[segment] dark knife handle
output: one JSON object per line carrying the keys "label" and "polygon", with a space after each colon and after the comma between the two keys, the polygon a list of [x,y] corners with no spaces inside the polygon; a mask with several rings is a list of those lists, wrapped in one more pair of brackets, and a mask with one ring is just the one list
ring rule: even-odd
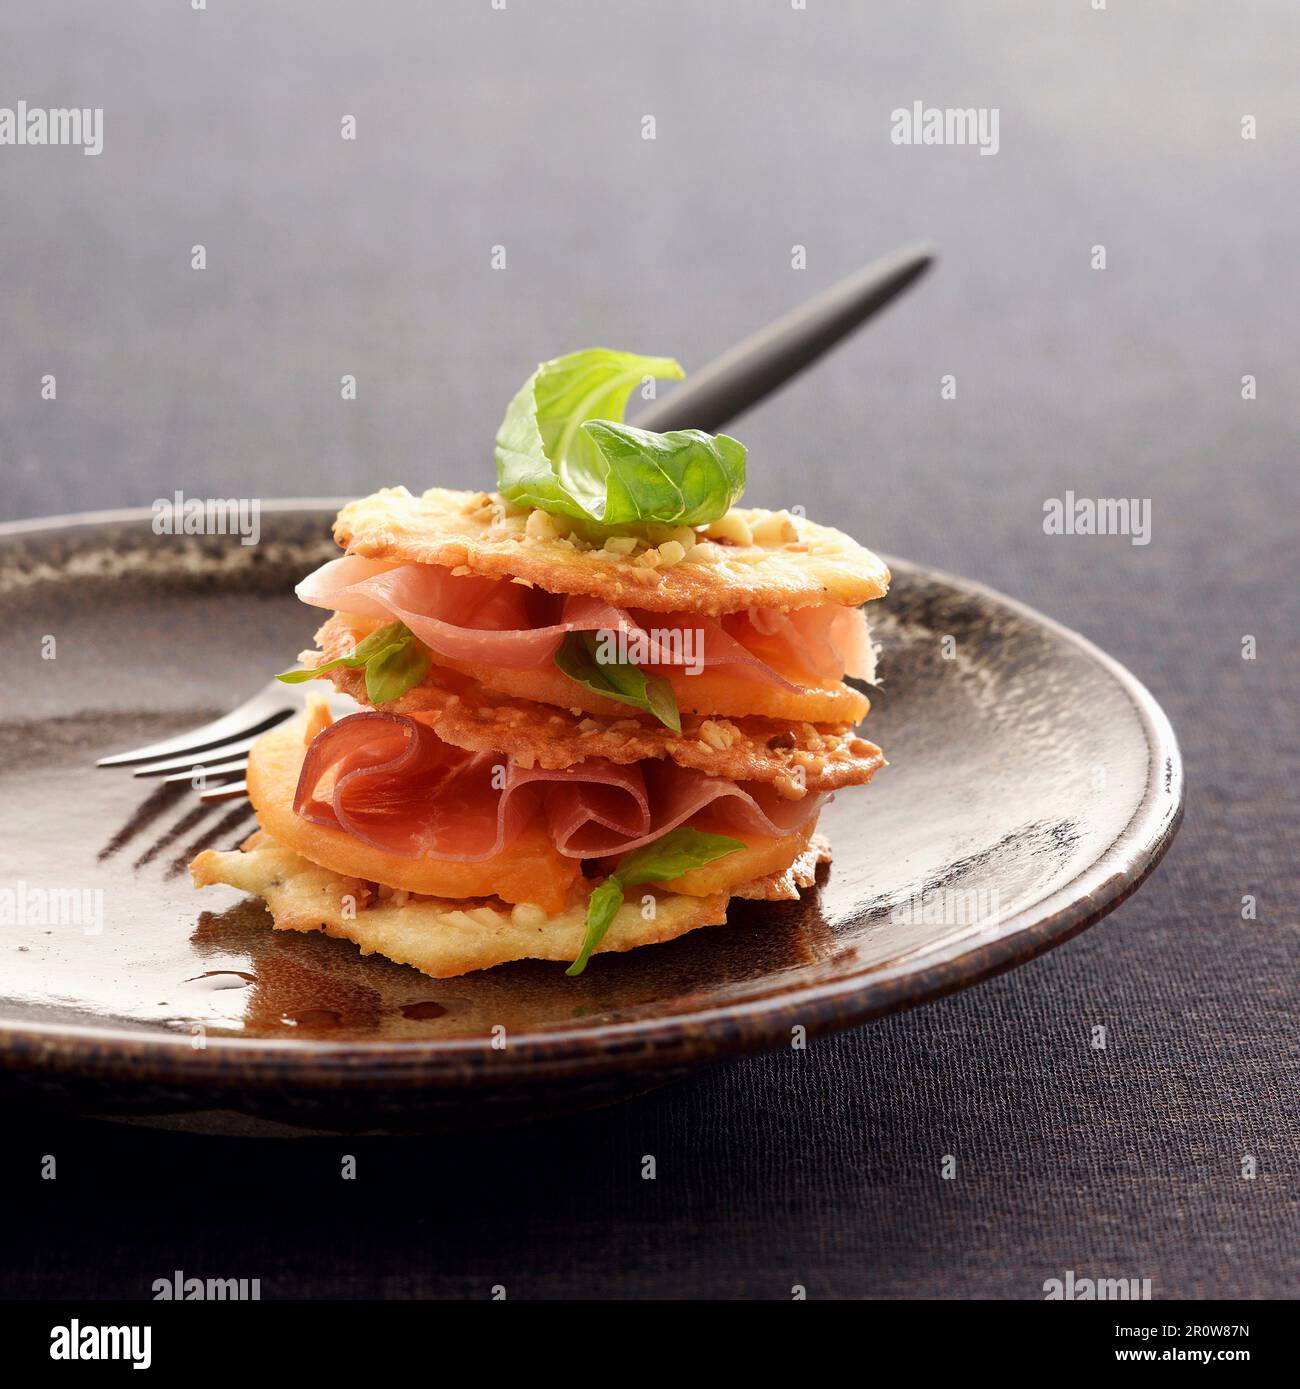
{"label": "dark knife handle", "polygon": [[879,259],[754,334],[718,358],[631,422],[638,427],[659,432],[688,428],[715,432],[755,403],[775,391],[878,312],[925,272],[935,258],[935,249],[928,243],[910,247]]}

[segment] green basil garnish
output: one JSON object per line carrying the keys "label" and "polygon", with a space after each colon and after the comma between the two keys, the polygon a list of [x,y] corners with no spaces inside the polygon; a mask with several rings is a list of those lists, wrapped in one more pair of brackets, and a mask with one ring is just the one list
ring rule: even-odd
{"label": "green basil garnish", "polygon": [[604,697],[639,708],[651,714],[673,732],[681,733],[680,715],[672,686],[664,677],[641,669],[632,663],[598,660],[597,639],[593,632],[571,632],[566,635],[554,658],[556,666],[568,677],[589,690]]}
{"label": "green basil garnish", "polygon": [[592,348],[542,363],[511,401],[498,432],[495,453],[499,492],[509,501],[566,518],[591,539],[614,533],[643,532],[647,524],[700,525],[721,517],[742,494],[745,484],[746,448],[733,438],[689,429],[656,434],[621,423],[630,391],[645,377],[680,379],[685,373],[675,360]]}
{"label": "green basil garnish", "polygon": [[318,667],[281,673],[275,678],[286,683],[301,683],[336,668],[364,668],[367,696],[373,705],[396,699],[423,680],[430,666],[430,652],[402,622],[394,622],[379,628],[361,641],[350,655],[337,658]]}
{"label": "green basil garnish", "polygon": [[703,865],[745,848],[744,841],[681,827],[625,855],[616,868],[592,893],[589,899],[584,939],[578,956],[565,972],[574,978],[583,972],[592,953],[602,940],[623,902],[625,888],[650,882],[667,882]]}

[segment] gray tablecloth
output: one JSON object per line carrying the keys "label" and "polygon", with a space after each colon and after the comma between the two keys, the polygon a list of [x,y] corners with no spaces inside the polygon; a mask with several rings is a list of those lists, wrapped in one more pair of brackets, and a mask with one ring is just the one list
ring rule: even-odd
{"label": "gray tablecloth", "polygon": [[[103,151],[0,146],[0,463],[4,518],[150,502],[157,496],[352,494],[382,483],[482,485],[502,405],[538,358],[594,343],[677,354],[689,368],[883,250],[927,236],[941,244],[940,269],[858,340],[733,428],[749,447],[754,502],[803,504],[883,549],[983,580],[1080,629],[1136,672],[1166,706],[1183,743],[1191,788],[1183,833],[1152,882],[1105,923],[1037,962],[945,1002],[816,1044],[816,1065],[758,1056],[616,1109],[531,1129],[524,1138],[354,1143],[369,1178],[339,1196],[337,1143],[281,1145],[72,1129],[57,1140],[84,1155],[39,1193],[39,1229],[6,1228],[3,1284],[12,1293],[140,1293],[171,1270],[262,1277],[263,1296],[380,1294],[643,1295],[884,1295],[1041,1297],[1044,1279],[1076,1274],[1151,1278],[1155,1296],[1300,1294],[1296,801],[1296,7],[1286,3],[865,4],[465,3],[96,3],[49,2],[0,10],[0,104],[103,107]],[[1066,493],[1151,499],[1151,541],[1044,534],[1043,503]],[[913,104],[999,110],[999,150],[893,144],[891,112]],[[57,1137],[39,1124],[9,1130],[5,1157],[27,1170]],[[939,1178],[941,1155],[958,1156],[957,1180]]]}

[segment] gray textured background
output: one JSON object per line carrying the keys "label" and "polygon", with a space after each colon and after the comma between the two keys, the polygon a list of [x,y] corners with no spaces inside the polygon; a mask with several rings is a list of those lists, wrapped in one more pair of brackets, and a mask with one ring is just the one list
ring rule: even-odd
{"label": "gray textured background", "polygon": [[[42,1197],[41,1230],[10,1239],[3,1284],[11,1293],[138,1292],[163,1269],[263,1277],[266,1295],[434,1294],[591,1295],[857,1295],[1035,1296],[1063,1271],[1153,1278],[1156,1294],[1300,1295],[1296,804],[1297,574],[1296,242],[1299,12],[1292,3],[955,4],[737,3],[307,3],[6,3],[0,11],[0,104],[104,106],[105,152],[0,148],[0,519],[150,501],[157,496],[351,494],[381,483],[483,485],[503,404],[538,358],[594,343],[676,354],[690,368],[875,255],[922,236],[941,244],[940,269],[858,340],[741,422],[756,503],[802,503],[880,548],[985,580],[1084,631],[1147,681],[1181,732],[1190,778],[1188,822],[1163,869],[1110,921],[1037,963],[941,1004],[817,1045],[816,1067],[757,1057],[617,1110],[535,1129],[514,1143],[370,1145],[384,1183],[339,1210],[333,1146],[291,1161],[254,1144],[100,1135],[96,1170]],[[1152,498],[1153,543],[1043,536],[1042,503],[1065,491]],[[890,145],[889,112],[913,102],[1001,109],[1001,153]],[[178,1227],[174,1212],[234,1173],[241,1195]],[[940,1154],[959,1154],[959,1181],[937,1179]],[[1108,1024],[1108,1051],[1089,1050],[1092,1023]],[[342,373],[358,376],[359,400],[339,400]],[[670,1179],[639,1181],[644,1151]],[[357,115],[359,140],[339,139],[341,114]],[[39,400],[43,373],[57,374],[58,401]],[[958,400],[939,400],[941,374],[957,375]],[[1244,893],[1258,896],[1259,921],[1239,920]],[[1243,374],[1258,377],[1259,400],[1240,400]],[[207,246],[208,270],[189,269],[193,243]],[[1240,660],[1244,633],[1258,637],[1259,660]],[[1258,1179],[1240,1179],[1242,1153],[1259,1158]]]}

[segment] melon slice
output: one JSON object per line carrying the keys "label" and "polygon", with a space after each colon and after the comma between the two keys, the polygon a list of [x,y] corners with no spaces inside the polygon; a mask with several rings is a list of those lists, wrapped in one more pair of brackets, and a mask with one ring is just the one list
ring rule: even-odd
{"label": "melon slice", "polygon": [[557,853],[543,822],[527,827],[500,855],[475,862],[397,856],[365,844],[337,828],[313,823],[294,813],[293,800],[305,752],[304,731],[320,731],[310,723],[295,718],[265,733],[251,749],[247,777],[249,795],[262,827],[282,846],[335,873],[441,898],[498,897],[508,903],[534,903],[550,914],[564,909],[581,875],[580,862]]}

